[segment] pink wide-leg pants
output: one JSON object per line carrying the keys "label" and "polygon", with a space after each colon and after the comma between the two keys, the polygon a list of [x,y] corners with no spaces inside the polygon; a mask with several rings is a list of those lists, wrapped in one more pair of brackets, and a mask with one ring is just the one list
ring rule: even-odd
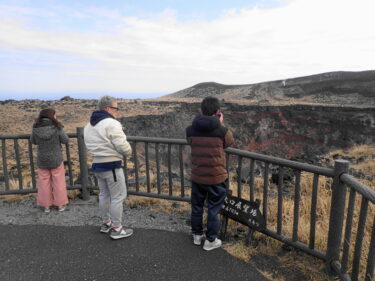
{"label": "pink wide-leg pants", "polygon": [[46,208],[47,208],[53,205],[60,207],[68,203],[67,191],[66,186],[64,166],[62,162],[60,166],[54,169],[38,169],[38,185],[37,204]]}

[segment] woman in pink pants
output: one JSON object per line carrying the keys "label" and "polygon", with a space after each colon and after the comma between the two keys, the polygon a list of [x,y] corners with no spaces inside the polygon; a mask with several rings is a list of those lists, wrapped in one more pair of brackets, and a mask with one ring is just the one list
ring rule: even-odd
{"label": "woman in pink pants", "polygon": [[31,142],[38,146],[37,162],[38,168],[38,185],[37,204],[43,207],[45,212],[49,214],[52,204],[58,207],[59,211],[64,211],[68,202],[67,192],[65,178],[65,172],[63,162],[63,158],[61,150],[61,144],[65,144],[69,142],[69,138],[64,131],[61,123],[56,118],[56,113],[54,109],[43,109],[34,123],[31,135]]}

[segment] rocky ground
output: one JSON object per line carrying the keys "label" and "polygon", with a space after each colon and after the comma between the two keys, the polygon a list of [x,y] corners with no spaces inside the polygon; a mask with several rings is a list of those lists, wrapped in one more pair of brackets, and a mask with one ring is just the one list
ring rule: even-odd
{"label": "rocky ground", "polygon": [[[20,202],[10,202],[7,200],[0,200],[0,224],[7,225],[45,225],[68,226],[100,225],[101,221],[98,214],[98,204],[96,196],[92,196],[89,201],[85,201],[78,199],[71,200],[65,212],[59,212],[55,208],[48,214],[44,213],[42,208],[36,205],[35,198],[31,196]],[[160,211],[156,211],[150,207],[138,206],[130,206],[124,205],[123,223],[125,227],[142,228],[148,228],[173,231],[189,233],[190,231],[189,213],[174,213],[172,209],[170,214]]]}

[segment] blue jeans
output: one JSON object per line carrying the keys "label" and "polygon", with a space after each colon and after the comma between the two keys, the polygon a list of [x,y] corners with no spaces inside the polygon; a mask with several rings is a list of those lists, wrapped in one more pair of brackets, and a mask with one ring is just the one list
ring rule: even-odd
{"label": "blue jeans", "polygon": [[225,183],[222,183],[214,185],[199,184],[192,181],[191,207],[192,205],[191,219],[192,233],[198,235],[203,235],[203,229],[202,222],[204,207],[204,203],[207,196],[207,205],[208,209],[207,226],[206,238],[211,242],[215,240],[220,227],[220,221],[217,215],[221,209],[226,193],[226,187]]}

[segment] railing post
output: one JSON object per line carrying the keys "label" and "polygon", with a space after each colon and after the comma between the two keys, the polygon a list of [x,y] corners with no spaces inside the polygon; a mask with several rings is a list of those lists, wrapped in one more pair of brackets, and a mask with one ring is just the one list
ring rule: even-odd
{"label": "railing post", "polygon": [[332,262],[339,260],[340,248],[342,237],[345,204],[346,194],[345,186],[340,180],[340,176],[344,173],[348,172],[349,162],[345,160],[335,160],[335,173],[333,182],[332,187],[332,193],[331,206],[329,227],[327,248],[326,259],[326,267],[328,274],[333,275],[334,273],[331,266]]}
{"label": "railing post", "polygon": [[81,189],[82,199],[85,200],[89,200],[90,196],[88,189],[88,175],[87,158],[87,154],[86,145],[85,147],[83,132],[84,128],[82,127],[77,127],[77,134],[78,150],[80,167],[81,183]]}

